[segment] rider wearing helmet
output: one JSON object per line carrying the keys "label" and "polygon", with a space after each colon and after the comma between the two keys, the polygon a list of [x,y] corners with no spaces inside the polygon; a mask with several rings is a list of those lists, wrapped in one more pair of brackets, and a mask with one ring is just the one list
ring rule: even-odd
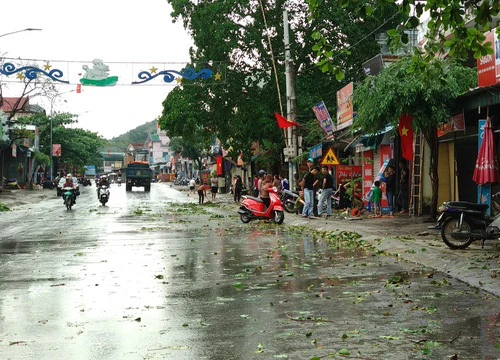
{"label": "rider wearing helmet", "polygon": [[102,186],[109,187],[109,180],[107,175],[102,175],[99,180],[97,187],[97,195],[99,199],[99,188]]}
{"label": "rider wearing helmet", "polygon": [[[69,173],[66,177],[64,184],[62,185],[62,189],[67,188],[72,188],[73,190],[73,204],[76,204],[76,188],[73,182],[72,175],[70,174]],[[63,202],[64,204],[64,199]]]}

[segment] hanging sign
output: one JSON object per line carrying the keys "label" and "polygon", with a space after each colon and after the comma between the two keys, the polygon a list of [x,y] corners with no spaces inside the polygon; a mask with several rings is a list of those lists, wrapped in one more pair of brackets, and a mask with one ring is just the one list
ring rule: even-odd
{"label": "hanging sign", "polygon": [[53,144],[52,147],[52,156],[60,157],[61,155],[61,144]]}
{"label": "hanging sign", "polygon": [[320,126],[327,137],[327,139],[333,138],[334,125],[329,113],[323,101],[314,106],[313,109],[317,120]]}
{"label": "hanging sign", "polygon": [[335,154],[331,148],[329,148],[326,154],[323,158],[321,162],[321,165],[338,165],[340,164]]}
{"label": "hanging sign", "polygon": [[337,129],[339,130],[347,127],[352,125],[354,116],[353,109],[352,101],[353,97],[353,81],[337,92]]}

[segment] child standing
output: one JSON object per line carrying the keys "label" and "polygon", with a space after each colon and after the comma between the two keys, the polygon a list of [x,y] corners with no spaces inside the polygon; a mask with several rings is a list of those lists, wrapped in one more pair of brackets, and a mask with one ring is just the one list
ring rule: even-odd
{"label": "child standing", "polygon": [[381,209],[381,205],[382,191],[380,188],[380,181],[375,181],[374,183],[374,187],[372,190],[372,195],[370,199],[371,203],[373,204],[374,214],[375,217],[378,217],[382,215]]}

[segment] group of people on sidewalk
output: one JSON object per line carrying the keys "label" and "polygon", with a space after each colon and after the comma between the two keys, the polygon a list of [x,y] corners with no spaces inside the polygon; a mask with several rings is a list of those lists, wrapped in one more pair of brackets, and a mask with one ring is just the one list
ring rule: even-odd
{"label": "group of people on sidewalk", "polygon": [[[311,218],[321,217],[326,204],[326,219],[332,215],[332,197],[335,187],[333,178],[329,171],[328,166],[321,166],[322,180],[318,179],[320,168],[314,165],[314,160],[311,158],[307,159],[308,171],[300,182],[300,187],[298,204],[302,203],[303,207],[300,215],[304,218]],[[399,190],[396,199],[396,173],[393,165],[388,165],[386,170],[379,180],[374,182],[369,201],[373,207],[374,217],[382,217],[382,194],[381,183],[385,181],[385,186],[389,212],[389,216],[394,216],[395,204],[399,206],[399,214],[404,214],[408,212],[409,171],[403,160],[399,162],[400,175]],[[347,182],[339,185],[337,191],[340,199],[338,208],[343,209],[350,207],[345,200],[345,194],[351,183]],[[321,188],[321,193],[316,206],[315,202],[315,191]]]}

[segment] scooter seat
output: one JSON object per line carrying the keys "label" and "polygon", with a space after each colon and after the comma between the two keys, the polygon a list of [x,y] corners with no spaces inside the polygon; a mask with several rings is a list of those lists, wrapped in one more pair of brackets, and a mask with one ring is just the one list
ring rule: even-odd
{"label": "scooter seat", "polygon": [[261,198],[250,196],[246,196],[246,198],[260,203],[264,203]]}
{"label": "scooter seat", "polygon": [[452,201],[448,202],[448,205],[454,207],[464,208],[476,211],[484,211],[489,208],[489,205],[485,204],[481,204],[463,201]]}

